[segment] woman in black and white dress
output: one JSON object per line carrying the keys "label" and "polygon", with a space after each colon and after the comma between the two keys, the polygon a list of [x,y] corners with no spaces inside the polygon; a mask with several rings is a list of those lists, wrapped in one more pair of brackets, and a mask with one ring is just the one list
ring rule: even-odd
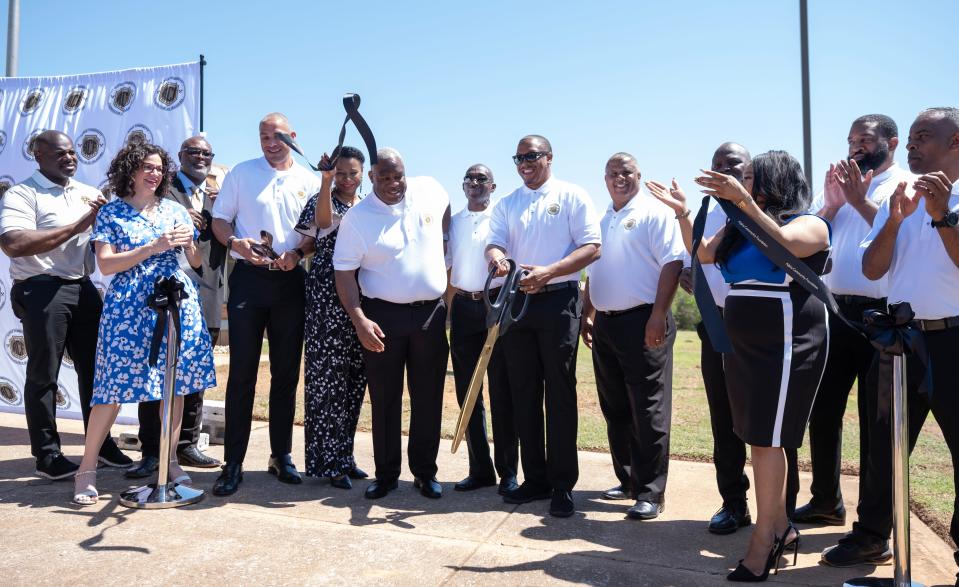
{"label": "woman in black and white dress", "polygon": [[[828,332],[825,305],[789,277],[729,223],[716,234],[703,239],[697,255],[702,263],[716,263],[731,286],[724,313],[724,320],[734,352],[724,355],[724,367],[735,433],[751,447],[758,509],[757,522],[745,557],[727,579],[734,581],[764,581],[787,547],[798,551],[799,533],[787,519],[785,505],[786,457],[783,449],[800,447],[809,415],[824,370],[828,344]],[[756,157],[744,174],[744,186],[731,176],[708,171],[696,180],[706,194],[733,202],[783,246],[817,273],[823,273],[829,253],[830,227],[824,219],[804,213],[811,203],[811,194],[800,164],[784,151],[772,151]],[[674,181],[673,190],[651,181],[648,186],[655,196],[676,211],[688,249],[692,246],[692,227],[684,196]]]}
{"label": "woman in black and white dress", "polygon": [[[368,475],[356,467],[353,452],[354,437],[367,382],[363,364],[362,349],[350,320],[343,308],[335,291],[332,258],[340,219],[358,201],[365,158],[362,151],[345,145],[339,152],[334,169],[323,173],[321,189],[304,207],[296,230],[304,235],[316,238],[316,250],[306,282],[305,341],[305,442],[306,476],[329,477],[333,486],[345,489],[352,488],[351,478],[364,478]],[[328,162],[329,158],[325,155],[321,162]]]}

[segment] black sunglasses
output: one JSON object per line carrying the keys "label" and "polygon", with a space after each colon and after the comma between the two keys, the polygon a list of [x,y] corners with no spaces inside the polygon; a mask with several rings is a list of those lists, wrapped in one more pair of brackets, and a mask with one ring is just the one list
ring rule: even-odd
{"label": "black sunglasses", "polygon": [[189,155],[193,156],[200,155],[209,158],[213,158],[215,155],[213,151],[194,147],[189,147],[182,150]]}
{"label": "black sunglasses", "polygon": [[540,152],[532,151],[527,153],[514,155],[512,158],[515,164],[518,165],[523,162],[534,162],[546,156],[550,153],[546,152]]}
{"label": "black sunglasses", "polygon": [[490,178],[484,175],[472,176],[468,175],[463,178],[463,184],[474,183],[482,185],[490,182],[491,180]]}

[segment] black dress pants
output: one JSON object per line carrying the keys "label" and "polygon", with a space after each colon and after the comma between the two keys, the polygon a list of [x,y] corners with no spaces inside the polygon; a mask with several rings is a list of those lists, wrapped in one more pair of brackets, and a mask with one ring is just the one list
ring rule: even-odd
{"label": "black dress pants", "polygon": [[428,480],[436,476],[437,470],[436,459],[439,450],[444,388],[449,347],[445,331],[445,303],[441,300],[421,305],[396,304],[377,299],[363,298],[361,305],[366,317],[379,325],[385,336],[385,349],[379,353],[363,350],[371,403],[375,474],[377,480],[388,483],[399,478],[402,463],[401,446],[403,379],[405,369],[410,401],[410,419],[407,452],[409,467],[415,477]]}
{"label": "black dress pants", "polygon": [[611,455],[616,476],[633,499],[662,503],[664,498],[669,464],[669,438],[671,419],[673,355],[676,327],[671,313],[667,313],[666,338],[663,345],[655,348],[646,346],[644,339],[645,329],[652,311],[652,304],[628,312],[611,316],[598,311],[594,322],[592,354],[600,405],[606,421]]}
{"label": "black dress pants", "polygon": [[[469,475],[478,479],[494,479],[497,473],[500,479],[516,478],[518,459],[518,440],[515,429],[508,377],[503,359],[502,343],[495,343],[487,370],[488,387],[494,443],[493,456],[491,460],[485,425],[485,408],[481,391],[467,427],[466,438],[469,455]],[[455,294],[452,301],[450,343],[455,385],[458,403],[462,406],[475,368],[487,336],[486,321],[487,310],[483,301]]]}
{"label": "black dress pants", "polygon": [[[818,509],[831,509],[839,506],[842,502],[840,486],[842,427],[848,396],[854,382],[858,381],[857,390],[860,448],[860,481],[867,467],[868,437],[866,410],[866,397],[876,393],[875,388],[868,386],[869,374],[876,352],[867,339],[830,313],[829,318],[830,341],[826,367],[810,416],[809,427],[810,454],[812,463],[811,504]],[[863,310],[871,309],[885,309],[885,299],[875,300],[864,298],[855,304],[841,298],[838,302],[840,310],[847,319],[861,322]]]}
{"label": "black dress pants", "polygon": [[[99,321],[102,310],[102,299],[90,279],[66,280],[51,276],[42,275],[15,283],[11,289],[11,303],[14,313],[21,321],[27,354],[26,379],[24,387],[24,406],[32,452],[39,464],[49,460],[61,452],[61,443],[56,424],[56,398],[61,360],[66,349],[73,361],[78,381],[78,389],[84,425],[88,422],[92,395]],[[109,436],[104,443],[114,443]]]}
{"label": "black dress pants", "polygon": [[238,261],[229,278],[228,316],[230,332],[230,363],[225,402],[225,461],[230,464],[243,462],[248,447],[258,370],[264,330],[268,337],[270,366],[269,425],[271,456],[282,456],[291,453],[296,388],[298,384],[303,346],[305,271],[299,266],[290,271],[272,271]]}
{"label": "black dress pants", "polygon": [[[138,414],[139,428],[138,435],[141,445],[141,452],[143,456],[158,457],[161,427],[160,408],[161,401],[141,402],[138,406]],[[179,437],[176,447],[172,450],[181,450],[198,443],[202,425],[203,399],[204,391],[184,395],[183,415]],[[208,329],[211,339],[211,344],[215,346],[220,329]]]}
{"label": "black dress pants", "polygon": [[726,388],[722,353],[715,351],[704,325],[701,321],[696,327],[701,343],[701,369],[709,410],[711,428],[713,436],[713,460],[716,471],[717,484],[724,506],[742,511],[746,509],[746,503],[750,482],[744,471],[747,455],[745,443],[734,433],[730,405]]}
{"label": "black dress pants", "polygon": [[[953,366],[959,356],[959,326],[947,329],[923,332],[932,371],[932,398],[919,394],[919,387],[926,373],[917,359],[908,356],[906,366],[908,382],[906,392],[910,453],[914,447],[930,410],[940,427],[951,455],[955,487],[959,488],[959,386],[956,381]],[[866,540],[877,541],[887,540],[892,530],[892,505],[893,485],[892,476],[891,387],[883,389],[878,381],[871,383],[878,392],[874,395],[868,395],[867,408],[869,439],[868,465],[860,489],[860,501],[857,508],[858,520],[853,526],[853,532]],[[892,358],[877,354],[876,368],[869,375],[877,378],[880,370],[886,370],[885,382],[892,383]],[[959,544],[959,499],[955,494],[950,534],[954,541]],[[959,552],[955,559],[959,565]]]}
{"label": "black dress pants", "polygon": [[[508,372],[517,432],[520,441],[524,483],[557,491],[571,491],[578,478],[577,431],[578,421],[575,370],[581,312],[580,294],[577,284],[570,282],[571,286],[531,295],[527,314],[501,338]],[[521,294],[516,303],[523,304]],[[544,398],[545,402],[545,430],[544,425]]]}

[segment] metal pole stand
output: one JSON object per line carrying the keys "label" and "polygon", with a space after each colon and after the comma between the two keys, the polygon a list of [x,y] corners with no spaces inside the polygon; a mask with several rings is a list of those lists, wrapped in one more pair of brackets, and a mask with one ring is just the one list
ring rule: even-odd
{"label": "metal pole stand", "polygon": [[[175,388],[175,377],[179,346],[177,325],[171,314],[171,309],[168,305],[164,310],[167,314],[166,329],[167,340],[164,389],[160,407],[161,425],[159,452],[160,459],[157,483],[152,483],[126,491],[121,494],[120,503],[126,507],[142,509],[162,509],[178,507],[193,504],[202,500],[204,491],[170,481],[169,476],[169,466],[171,451],[174,442],[172,436],[172,418]],[[179,303],[171,299],[171,303]]]}
{"label": "metal pole stand", "polygon": [[925,587],[920,583],[911,580],[910,537],[909,483],[908,410],[905,394],[907,386],[907,376],[905,355],[893,355],[893,384],[891,425],[892,429],[893,469],[893,546],[895,569],[893,578],[862,577],[845,581],[843,587]]}

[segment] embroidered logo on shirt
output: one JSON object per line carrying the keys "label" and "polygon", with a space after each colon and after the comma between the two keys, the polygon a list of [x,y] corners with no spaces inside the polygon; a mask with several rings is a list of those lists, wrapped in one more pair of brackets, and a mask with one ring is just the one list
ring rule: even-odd
{"label": "embroidered logo on shirt", "polygon": [[172,77],[164,80],[158,87],[154,99],[156,105],[162,109],[167,110],[171,110],[179,106],[183,101],[185,97],[185,84],[182,79],[176,77]]}
{"label": "embroidered logo on shirt", "polygon": [[424,223],[428,225],[432,223],[432,216],[429,214],[425,214],[423,217]]}
{"label": "embroidered logo on shirt", "polygon": [[63,113],[69,115],[78,112],[85,104],[88,91],[86,87],[80,86],[70,90],[65,99],[62,107]]}
{"label": "embroidered logo on shirt", "polygon": [[633,218],[629,218],[624,224],[623,226],[625,230],[630,231],[634,229],[637,223],[635,219]]}
{"label": "embroidered logo on shirt", "polygon": [[557,203],[552,203],[546,208],[547,214],[554,216],[558,215],[560,211],[560,205]]}
{"label": "embroidered logo on shirt", "polygon": [[9,357],[15,362],[22,365],[26,363],[27,359],[27,352],[25,342],[21,329],[14,329],[7,333],[4,342],[4,347]]}
{"label": "embroidered logo on shirt", "polygon": [[129,82],[121,82],[112,89],[108,103],[110,110],[117,114],[122,114],[132,107],[137,90],[136,84]]}
{"label": "embroidered logo on shirt", "polygon": [[137,143],[140,144],[153,142],[153,135],[151,130],[146,126],[142,124],[135,124],[126,132],[125,144]]}
{"label": "embroidered logo on shirt", "polygon": [[42,88],[35,88],[37,89],[30,90],[24,98],[21,104],[21,114],[28,115],[36,111],[42,103],[45,93]]}
{"label": "embroidered logo on shirt", "polygon": [[0,377],[0,401],[12,406],[19,406],[22,402],[22,396],[20,391],[12,381],[6,378]]}
{"label": "embroidered logo on shirt", "polygon": [[304,190],[300,190],[297,192],[297,196],[302,199],[303,198],[305,197],[305,192]]}
{"label": "embroidered logo on shirt", "polygon": [[74,142],[78,147],[78,155],[81,162],[88,164],[92,164],[99,160],[105,150],[105,138],[102,132],[94,128],[88,128],[81,133]]}

